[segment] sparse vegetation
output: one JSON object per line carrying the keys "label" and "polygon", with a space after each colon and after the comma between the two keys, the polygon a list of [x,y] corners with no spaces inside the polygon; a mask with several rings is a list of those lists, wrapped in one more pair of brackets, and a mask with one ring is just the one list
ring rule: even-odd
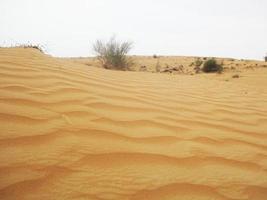
{"label": "sparse vegetation", "polygon": [[207,60],[204,64],[204,65],[202,69],[203,72],[208,73],[215,73],[213,72],[221,73],[223,71],[223,67],[217,63],[218,62],[214,59],[211,59]]}
{"label": "sparse vegetation", "polygon": [[195,68],[194,67],[195,70],[200,68],[200,67],[203,63],[203,61],[199,58],[198,58],[188,66],[190,66],[190,67],[194,66]]}
{"label": "sparse vegetation", "polygon": [[241,77],[237,74],[236,74],[231,77],[233,78],[237,78]]}
{"label": "sparse vegetation", "polygon": [[31,44],[21,44],[23,45],[18,45],[18,47],[25,48],[31,48],[39,50],[40,52],[44,53],[44,52],[43,48],[44,50],[43,46],[39,45],[40,44],[35,45]]}
{"label": "sparse vegetation", "polygon": [[203,61],[198,58],[195,62],[196,63],[194,63],[196,67],[200,67],[203,63]]}
{"label": "sparse vegetation", "polygon": [[141,66],[139,71],[147,71],[147,67],[144,65]]}
{"label": "sparse vegetation", "polygon": [[201,69],[201,64],[202,66],[203,62],[200,58],[197,58],[193,63],[192,62],[190,66],[194,66],[195,73],[200,73]]}
{"label": "sparse vegetation", "polygon": [[98,60],[100,61],[103,67],[108,69],[127,70],[133,64],[132,60],[128,57],[127,56],[128,52],[132,49],[132,43],[128,41],[124,42],[120,42],[115,39],[115,37],[112,37],[108,42],[104,42],[100,40],[97,40],[93,46],[93,49],[97,55]]}
{"label": "sparse vegetation", "polygon": [[41,53],[45,53],[46,52],[44,46],[39,44],[38,44],[24,43],[26,44],[21,44],[7,45],[3,47],[0,47],[1,48],[17,48],[15,47],[20,48],[26,48],[24,49],[28,48],[31,48],[39,50]]}

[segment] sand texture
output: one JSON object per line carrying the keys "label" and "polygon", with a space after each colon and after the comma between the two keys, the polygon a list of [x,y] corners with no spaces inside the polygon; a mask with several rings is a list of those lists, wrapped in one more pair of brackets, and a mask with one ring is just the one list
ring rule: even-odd
{"label": "sand texture", "polygon": [[113,71],[86,65],[72,60],[55,58],[41,53],[34,49],[12,48],[0,48],[0,200],[71,200],[76,199],[105,200],[267,200],[267,68],[252,63],[255,68],[242,66],[234,70],[239,70],[240,78],[232,79],[232,71],[220,74],[174,75],[158,73]]}

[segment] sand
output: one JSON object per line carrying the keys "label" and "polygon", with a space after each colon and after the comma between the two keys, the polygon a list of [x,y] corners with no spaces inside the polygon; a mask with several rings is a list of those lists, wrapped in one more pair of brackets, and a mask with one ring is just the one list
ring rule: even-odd
{"label": "sand", "polygon": [[[203,67],[204,62],[214,57],[200,57],[178,56],[156,56],[155,58],[152,56],[130,56],[130,58],[133,63],[133,65],[129,67],[130,71],[136,71],[157,72],[161,72],[169,68],[176,68],[177,71],[172,70],[172,74],[181,74],[192,75],[196,74],[196,61],[201,62]],[[258,61],[254,60],[247,60],[241,59],[241,60],[230,58],[216,58],[216,61],[224,67],[224,72],[233,73],[239,73],[243,71],[247,71],[249,69],[253,69],[267,67],[267,62]],[[66,58],[66,60],[70,61],[89,66],[99,67],[102,68],[101,64],[96,57],[81,57],[79,58]]]}
{"label": "sand", "polygon": [[233,72],[218,74],[177,75],[142,72],[130,72],[106,70],[66,59],[53,58],[34,49],[12,48],[0,48],[0,199],[11,200],[85,199],[96,200],[170,200],[174,199],[193,200],[263,200],[267,198],[267,68],[263,67],[248,68],[242,67],[238,68],[240,78],[232,79]]}

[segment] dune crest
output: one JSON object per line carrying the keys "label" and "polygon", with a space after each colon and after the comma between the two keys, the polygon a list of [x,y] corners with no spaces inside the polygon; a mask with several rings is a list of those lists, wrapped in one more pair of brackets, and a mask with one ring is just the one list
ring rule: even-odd
{"label": "dune crest", "polygon": [[137,200],[175,199],[222,200],[262,200],[267,199],[267,68],[248,69],[242,68],[241,79],[230,79],[231,74],[174,75],[139,72],[112,71],[85,65],[68,59],[53,58],[34,49],[12,48],[0,48],[0,199],[11,200],[48,199]]}

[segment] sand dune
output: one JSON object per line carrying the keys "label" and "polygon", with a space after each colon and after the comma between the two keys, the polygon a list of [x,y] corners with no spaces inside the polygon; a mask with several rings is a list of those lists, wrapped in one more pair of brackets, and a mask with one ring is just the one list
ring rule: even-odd
{"label": "sand dune", "polygon": [[169,199],[226,200],[263,200],[267,198],[267,68],[260,67],[251,61],[246,67],[240,63],[239,73],[241,77],[233,80],[231,71],[222,74],[174,75],[153,73],[112,71],[85,65],[75,60],[54,58],[43,54],[35,49],[11,48],[0,48],[0,199],[10,200],[17,199],[81,199],[104,200],[118,199],[143,200]]}

